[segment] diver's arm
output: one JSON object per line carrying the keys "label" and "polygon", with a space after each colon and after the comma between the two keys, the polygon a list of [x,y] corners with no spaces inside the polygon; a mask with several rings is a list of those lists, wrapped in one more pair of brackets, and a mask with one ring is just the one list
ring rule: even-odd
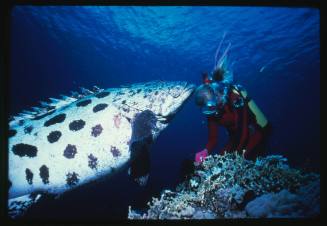
{"label": "diver's arm", "polygon": [[218,136],[218,127],[215,118],[211,117],[208,117],[208,144],[207,142],[206,148],[208,152],[209,155],[217,144]]}
{"label": "diver's arm", "polygon": [[237,150],[240,151],[245,148],[245,141],[247,140],[249,132],[248,125],[248,119],[249,115],[248,114],[248,110],[247,105],[244,105],[242,108],[242,112],[241,112],[243,115],[243,122],[241,122],[241,136],[239,144],[237,147]]}

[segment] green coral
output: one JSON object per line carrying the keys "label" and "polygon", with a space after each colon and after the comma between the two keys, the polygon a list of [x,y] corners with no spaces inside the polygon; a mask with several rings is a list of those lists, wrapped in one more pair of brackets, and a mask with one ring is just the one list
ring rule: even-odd
{"label": "green coral", "polygon": [[287,159],[277,155],[273,155],[263,158],[259,158],[255,161],[247,160],[241,155],[235,152],[222,155],[218,155],[208,156],[202,164],[196,167],[194,173],[190,179],[178,185],[175,192],[167,190],[163,192],[160,198],[154,198],[148,204],[149,208],[147,212],[142,215],[137,213],[130,208],[129,213],[129,219],[176,219],[240,217],[247,217],[244,208],[246,203],[249,200],[264,194],[271,193],[277,193],[285,189],[295,194],[299,189],[320,178],[318,174],[310,173],[306,173],[298,169],[290,168],[287,163]]}

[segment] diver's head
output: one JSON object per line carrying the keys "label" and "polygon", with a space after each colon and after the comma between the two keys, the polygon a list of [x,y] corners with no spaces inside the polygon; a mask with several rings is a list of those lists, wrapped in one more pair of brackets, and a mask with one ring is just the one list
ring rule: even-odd
{"label": "diver's head", "polygon": [[224,78],[224,76],[225,72],[223,68],[216,68],[212,73],[212,80],[214,81],[218,81],[218,82],[223,80]]}
{"label": "diver's head", "polygon": [[204,84],[208,84],[211,83],[211,79],[210,81],[211,78],[208,74],[207,72],[202,72],[202,80]]}
{"label": "diver's head", "polygon": [[195,104],[202,108],[202,112],[207,115],[214,114],[215,114],[216,110],[216,107],[217,103],[214,91],[210,85],[208,84],[203,84],[198,87],[195,92]]}
{"label": "diver's head", "polygon": [[202,79],[204,84],[209,84],[215,82],[220,82],[224,80],[225,70],[222,68],[217,68],[208,74],[207,72],[203,72],[202,75]]}
{"label": "diver's head", "polygon": [[201,107],[202,113],[209,116],[214,115],[218,116],[222,114],[223,107],[224,107],[227,102],[228,91],[228,87],[224,83],[220,82],[212,82],[214,83],[207,84],[203,84],[198,87],[195,92],[195,102],[197,106]]}

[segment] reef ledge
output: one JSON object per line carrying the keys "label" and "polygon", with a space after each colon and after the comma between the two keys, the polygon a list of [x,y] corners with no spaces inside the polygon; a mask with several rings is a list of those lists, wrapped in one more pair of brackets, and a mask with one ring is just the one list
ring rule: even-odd
{"label": "reef ledge", "polygon": [[279,155],[272,155],[265,157],[260,157],[253,161],[244,159],[243,155],[239,154],[235,152],[222,155],[216,155],[208,156],[203,163],[196,167],[194,172],[189,179],[184,181],[176,187],[175,191],[164,190],[159,198],[153,198],[148,204],[148,209],[143,213],[133,210],[129,205],[128,219],[210,219],[233,218],[291,218],[316,217],[320,215],[320,175],[312,172],[306,172],[300,169],[291,168],[287,163],[287,159]]}

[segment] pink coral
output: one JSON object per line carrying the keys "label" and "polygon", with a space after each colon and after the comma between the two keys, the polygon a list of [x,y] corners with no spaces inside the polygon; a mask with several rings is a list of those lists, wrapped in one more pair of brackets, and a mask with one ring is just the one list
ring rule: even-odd
{"label": "pink coral", "polygon": [[119,127],[121,123],[121,115],[119,114],[117,115],[115,115],[114,118],[114,124],[116,128],[120,128]]}

